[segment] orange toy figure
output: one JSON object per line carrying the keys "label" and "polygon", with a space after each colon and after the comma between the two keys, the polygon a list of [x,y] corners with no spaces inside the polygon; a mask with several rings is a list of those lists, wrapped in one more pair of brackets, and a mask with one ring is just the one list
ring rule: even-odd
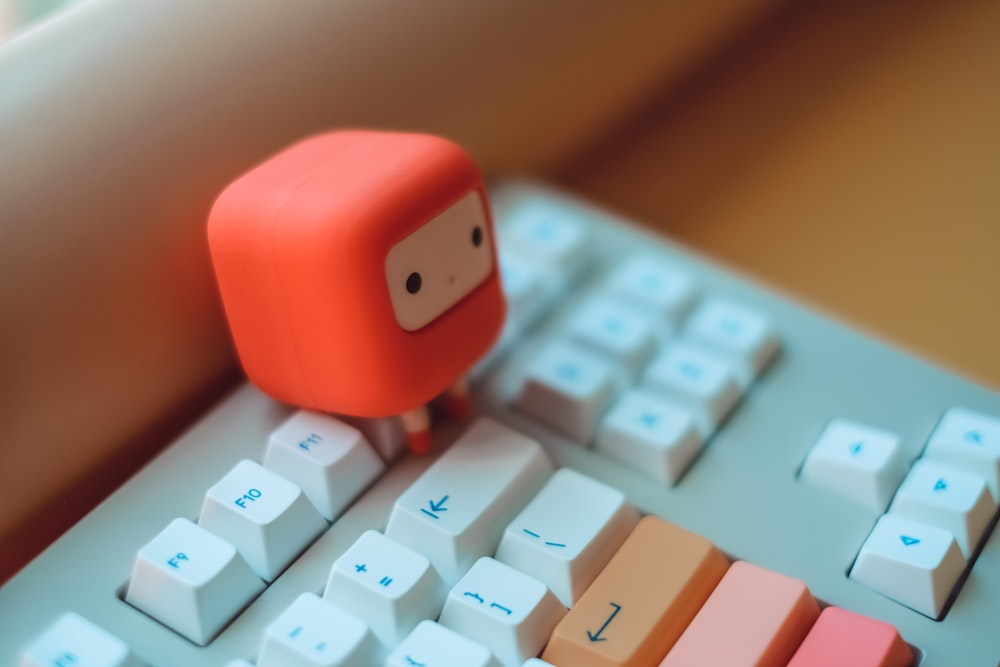
{"label": "orange toy figure", "polygon": [[494,233],[482,179],[472,159],[457,145],[434,136],[368,131],[342,131],[311,137],[270,158],[228,186],[213,205],[208,222],[209,246],[224,306],[241,362],[250,380],[277,400],[306,408],[361,417],[402,416],[411,450],[426,451],[431,445],[426,403],[445,392],[447,412],[462,413],[467,408],[466,370],[489,349],[501,329],[505,308],[498,275]]}

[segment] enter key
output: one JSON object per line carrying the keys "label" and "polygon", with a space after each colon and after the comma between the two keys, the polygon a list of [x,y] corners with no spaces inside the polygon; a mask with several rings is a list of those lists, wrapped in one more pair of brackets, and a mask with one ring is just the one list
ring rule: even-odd
{"label": "enter key", "polygon": [[643,518],[602,572],[554,630],[542,658],[555,665],[586,665],[596,667],[631,667],[654,664],[663,657],[681,634],[725,573],[729,564],[720,551],[706,539],[652,516]]}

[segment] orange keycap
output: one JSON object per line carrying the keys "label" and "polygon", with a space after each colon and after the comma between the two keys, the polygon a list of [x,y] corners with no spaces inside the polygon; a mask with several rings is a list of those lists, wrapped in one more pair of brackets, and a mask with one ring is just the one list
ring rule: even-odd
{"label": "orange keycap", "polygon": [[732,565],[697,615],[661,663],[659,667],[704,667],[708,665],[725,665],[729,667],[786,665],[819,615],[818,605],[804,584],[800,581],[739,560]]}
{"label": "orange keycap", "polygon": [[724,556],[706,539],[652,516],[643,518],[598,577],[555,629],[543,654],[543,660],[561,667],[634,667],[650,665],[661,658],[680,635],[723,576],[729,565]]}
{"label": "orange keycap", "polygon": [[836,667],[846,665],[854,667],[908,667],[913,664],[914,656],[909,646],[905,643],[892,625],[835,607],[828,607],[823,611],[787,667]]}

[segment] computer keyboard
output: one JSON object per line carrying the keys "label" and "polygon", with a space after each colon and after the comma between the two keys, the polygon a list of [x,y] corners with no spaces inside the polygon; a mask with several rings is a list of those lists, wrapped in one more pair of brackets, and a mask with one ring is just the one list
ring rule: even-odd
{"label": "computer keyboard", "polygon": [[1000,663],[1000,546],[994,530],[1000,493],[1000,396],[844,327],[592,205],[538,185],[511,182],[492,191],[509,315],[499,343],[473,371],[473,414],[461,421],[437,420],[433,455],[407,456],[402,431],[393,420],[340,420],[279,405],[249,385],[240,387],[0,589],[0,664],[69,667],[106,665],[207,666],[383,665],[418,667],[649,665],[899,665],[992,667]]}

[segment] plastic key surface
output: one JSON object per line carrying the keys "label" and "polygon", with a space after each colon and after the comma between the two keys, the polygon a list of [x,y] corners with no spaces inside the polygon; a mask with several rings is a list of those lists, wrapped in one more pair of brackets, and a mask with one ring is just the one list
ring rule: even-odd
{"label": "plastic key surface", "polygon": [[835,419],[827,425],[809,452],[802,469],[802,477],[810,482],[837,492],[878,512],[884,511],[906,472],[898,435],[844,419]]}
{"label": "plastic key surface", "polygon": [[913,664],[914,658],[912,651],[892,625],[835,607],[826,607],[821,614],[789,663],[787,667],[908,667]]}
{"label": "plastic key surface", "polygon": [[122,640],[74,612],[65,612],[38,637],[31,641],[21,654],[18,667],[141,667],[141,663]]}
{"label": "plastic key surface", "polygon": [[889,513],[942,527],[952,534],[965,557],[970,558],[997,509],[982,478],[972,473],[927,459],[919,459],[914,464],[894,497]]}
{"label": "plastic key surface", "polygon": [[138,552],[126,595],[126,601],[197,644],[205,645],[264,588],[264,582],[255,575],[241,555],[228,542],[186,519],[177,518]]}
{"label": "plastic key surface", "polygon": [[748,308],[721,299],[713,298],[702,302],[687,321],[683,333],[688,337],[726,357],[733,365],[737,379],[744,389],[751,383],[775,355],[778,349],[778,341],[771,324],[764,316]]}
{"label": "plastic key surface", "polygon": [[566,609],[542,582],[491,558],[485,557],[478,560],[469,571],[450,591],[439,620],[441,624],[479,642],[491,650],[505,667],[518,667],[527,659],[539,654],[557,623],[566,615]]}
{"label": "plastic key surface", "polygon": [[438,571],[448,586],[454,585],[479,557],[494,553],[506,525],[541,486],[552,471],[552,465],[537,442],[493,420],[481,417],[429,468],[397,499],[388,522],[386,536],[425,555]]}
{"label": "plastic key surface", "polygon": [[517,401],[519,409],[580,443],[589,443],[599,419],[613,399],[616,385],[614,367],[610,362],[578,346],[564,342],[554,342],[546,346],[529,361],[524,381]]}
{"label": "plastic key surface", "polygon": [[569,334],[574,340],[624,368],[634,377],[648,361],[656,348],[657,333],[650,320],[642,311],[606,298],[594,297],[577,308],[569,323]]}
{"label": "plastic key surface", "polygon": [[233,544],[259,576],[267,581],[273,580],[328,525],[298,486],[253,461],[242,460],[221,480],[210,488],[205,497],[199,520],[201,526]]}
{"label": "plastic key surface", "polygon": [[638,522],[638,513],[626,500],[622,492],[565,467],[556,471],[542,489],[508,525],[496,553],[496,559],[538,579],[548,586],[565,607],[572,606],[596,577]]}
{"label": "plastic key surface", "polygon": [[818,606],[802,581],[738,560],[729,569],[711,595],[661,663],[661,667],[724,665],[731,667],[767,667],[787,664],[820,613]]}
{"label": "plastic key surface", "polygon": [[687,273],[664,265],[662,259],[649,256],[633,256],[626,260],[615,269],[608,282],[609,291],[642,308],[647,309],[666,321],[677,322],[687,311],[694,299],[696,292],[695,280]]}
{"label": "plastic key surface", "polygon": [[718,355],[686,342],[675,342],[670,344],[654,359],[646,370],[643,383],[650,391],[677,402],[690,409],[695,417],[695,422],[702,437],[707,439],[741,398],[741,392],[731,365]]}
{"label": "plastic key surface", "polygon": [[630,390],[624,393],[604,418],[597,432],[595,446],[597,450],[669,485],[675,484],[704,446],[690,412],[647,391]]}
{"label": "plastic key surface", "polygon": [[374,636],[364,622],[324,601],[313,593],[303,593],[277,618],[266,628],[257,667],[351,667],[355,665],[374,664],[381,650]]}
{"label": "plastic key surface", "polygon": [[442,581],[426,557],[385,537],[380,533],[370,530],[362,534],[348,550],[333,564],[324,595],[324,599],[357,616],[369,624],[377,637],[387,646],[396,646],[422,619],[438,617],[446,592]]}
{"label": "plastic key surface", "polygon": [[328,415],[306,411],[298,411],[271,434],[264,460],[264,466],[299,486],[324,518],[329,522],[342,513],[358,494],[380,475],[385,465],[366,440],[360,430]]}
{"label": "plastic key surface", "polygon": [[541,199],[525,200],[515,209],[508,213],[498,231],[502,244],[515,250],[551,271],[553,278],[558,281],[570,280],[585,266],[590,254],[590,237],[577,216],[563,207]]}
{"label": "plastic key surface", "polygon": [[728,569],[729,563],[718,549],[706,539],[652,516],[643,518],[606,567],[556,628],[542,657],[560,665],[587,665],[591,667],[641,667],[654,664],[664,656],[699,610]]}
{"label": "plastic key surface", "polygon": [[433,621],[424,620],[414,630],[390,655],[386,663],[386,667],[501,667],[489,649]]}
{"label": "plastic key surface", "polygon": [[938,618],[967,563],[950,532],[937,527],[888,513],[880,518],[865,542],[850,572],[851,578],[906,606],[932,618]]}
{"label": "plastic key surface", "polygon": [[1000,417],[956,407],[948,410],[933,432],[928,442],[924,456],[929,459],[938,460],[969,471],[983,477],[996,503],[1000,504]]}

